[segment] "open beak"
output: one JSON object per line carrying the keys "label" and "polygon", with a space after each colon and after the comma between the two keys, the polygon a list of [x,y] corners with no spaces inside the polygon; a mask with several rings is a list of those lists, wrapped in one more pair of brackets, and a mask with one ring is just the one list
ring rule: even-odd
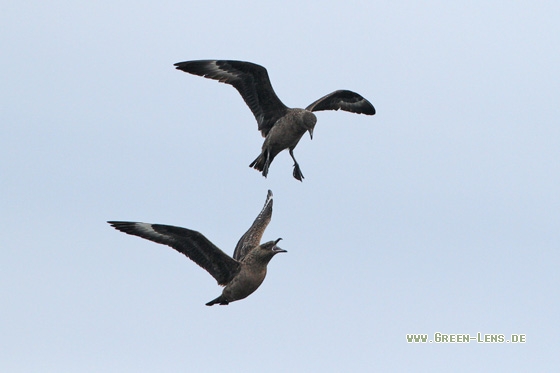
{"label": "open beak", "polygon": [[281,240],[283,239],[281,238],[280,238],[275,241],[275,245],[272,250],[276,253],[287,252],[286,250],[279,248],[281,247],[276,246],[277,243]]}

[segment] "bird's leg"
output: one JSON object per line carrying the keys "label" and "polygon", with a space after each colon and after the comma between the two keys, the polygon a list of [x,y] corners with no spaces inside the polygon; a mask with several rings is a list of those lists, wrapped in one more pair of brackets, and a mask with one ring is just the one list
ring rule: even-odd
{"label": "bird's leg", "polygon": [[263,168],[262,175],[266,178],[267,176],[270,163],[270,151],[271,150],[267,149],[265,155],[265,160]]}
{"label": "bird's leg", "polygon": [[300,169],[299,165],[294,156],[293,152],[293,148],[290,148],[289,151],[290,155],[292,158],[294,162],[294,166],[293,175],[294,178],[300,181],[303,181],[304,177]]}

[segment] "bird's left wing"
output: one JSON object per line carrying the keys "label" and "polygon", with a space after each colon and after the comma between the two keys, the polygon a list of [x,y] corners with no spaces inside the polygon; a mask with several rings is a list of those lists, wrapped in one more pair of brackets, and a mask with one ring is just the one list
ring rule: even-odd
{"label": "bird's left wing", "polygon": [[374,115],[376,112],[372,104],[362,96],[354,92],[347,90],[337,90],[317,100],[308,106],[306,110],[314,111],[333,110],[342,110],[354,113],[370,115]]}
{"label": "bird's left wing", "polygon": [[128,234],[138,236],[161,244],[168,245],[183,254],[210,273],[217,281],[221,285],[227,284],[237,273],[239,269],[240,263],[226,254],[199,232],[179,227],[157,224],[134,222],[108,221],[108,223],[116,229]]}

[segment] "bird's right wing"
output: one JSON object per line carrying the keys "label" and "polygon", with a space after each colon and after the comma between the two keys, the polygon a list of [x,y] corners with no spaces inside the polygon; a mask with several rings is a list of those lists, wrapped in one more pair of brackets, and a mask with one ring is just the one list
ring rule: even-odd
{"label": "bird's right wing", "polygon": [[308,106],[306,110],[314,111],[331,110],[339,110],[339,109],[350,112],[360,114],[373,115],[376,113],[375,109],[371,103],[359,94],[348,90],[337,90],[317,100]]}
{"label": "bird's right wing", "polygon": [[268,190],[267,198],[261,211],[247,232],[241,237],[236,246],[233,256],[235,260],[241,261],[251,249],[259,245],[265,230],[271,220],[273,203],[273,196],[272,191]]}
{"label": "bird's right wing", "polygon": [[286,113],[288,109],[277,96],[273,89],[266,69],[262,66],[249,62],[230,60],[197,60],[175,63],[176,69],[192,74],[220,81],[231,85],[236,88],[254,115],[258,123],[258,128],[264,137],[266,136],[276,121]]}
{"label": "bird's right wing", "polygon": [[108,221],[108,223],[116,229],[128,234],[137,236],[162,244],[168,245],[183,254],[210,273],[217,281],[221,285],[227,284],[235,275],[239,271],[240,263],[229,256],[217,247],[199,232],[179,227],[157,224],[134,222]]}

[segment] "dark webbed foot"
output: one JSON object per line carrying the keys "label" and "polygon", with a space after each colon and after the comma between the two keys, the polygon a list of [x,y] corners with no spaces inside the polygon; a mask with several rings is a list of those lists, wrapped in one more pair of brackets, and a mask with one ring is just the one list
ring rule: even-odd
{"label": "dark webbed foot", "polygon": [[298,164],[296,163],[294,164],[293,177],[296,179],[300,181],[303,181],[304,177],[302,173]]}
{"label": "dark webbed foot", "polygon": [[293,154],[293,150],[291,147],[289,150],[290,155],[292,158],[294,162],[294,166],[293,175],[294,178],[300,181],[303,181],[304,177],[301,171],[298,163],[295,159],[295,158]]}

